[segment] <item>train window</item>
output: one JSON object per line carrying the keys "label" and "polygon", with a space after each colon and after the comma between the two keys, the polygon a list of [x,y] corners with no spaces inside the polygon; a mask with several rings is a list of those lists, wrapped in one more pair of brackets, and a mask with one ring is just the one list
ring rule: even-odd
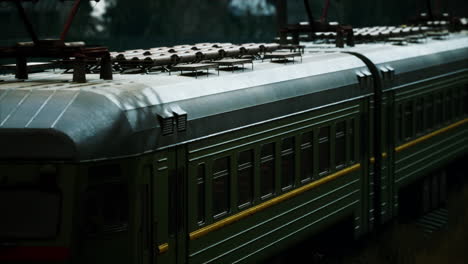
{"label": "train window", "polygon": [[319,173],[326,173],[329,171],[330,167],[330,140],[329,142],[330,134],[330,127],[321,127],[319,133]]}
{"label": "train window", "polygon": [[346,161],[346,121],[341,121],[336,124],[335,145],[335,163],[337,168],[340,168],[344,166]]}
{"label": "train window", "polygon": [[294,137],[288,137],[290,138],[283,139],[281,149],[281,155],[282,169],[281,186],[283,190],[292,187],[294,183],[295,167],[295,146],[294,148],[295,142]]}
{"label": "train window", "polygon": [[261,164],[260,179],[261,187],[260,185],[261,190],[260,191],[262,198],[266,198],[274,193],[275,185],[275,147],[274,143],[270,143],[262,146],[261,153]]}
{"label": "train window", "polygon": [[229,157],[226,157],[218,159],[213,162],[213,174],[219,173],[222,172],[229,171],[230,161]]}
{"label": "train window", "polygon": [[426,130],[429,130],[433,128],[434,124],[434,108],[433,101],[434,99],[432,94],[431,94],[427,96],[425,101],[426,103],[426,108],[425,106],[426,112],[426,121],[425,126],[426,124]]}
{"label": "train window", "polygon": [[[391,110],[388,104],[387,103],[383,103],[382,107],[382,111],[383,119],[381,120],[389,120],[390,118],[390,112]],[[385,137],[382,137],[382,144],[383,146],[387,146],[388,135],[388,122],[382,122],[382,131],[386,131],[386,135],[387,134]]]}
{"label": "train window", "polygon": [[443,103],[442,98],[443,100],[443,94],[441,93],[437,93],[435,101],[435,113],[436,111],[435,118],[435,125],[438,126],[442,124],[443,120]]}
{"label": "train window", "polygon": [[311,131],[312,132],[307,132],[302,134],[301,150],[301,179],[303,182],[312,179],[313,173],[313,132]]}
{"label": "train window", "polygon": [[254,160],[253,150],[245,150],[247,151],[240,152],[238,156],[238,206],[243,206],[247,205],[251,203],[253,199],[253,190]]}
{"label": "train window", "polygon": [[399,104],[397,110],[396,116],[397,128],[397,142],[399,143],[403,142],[403,104]]}
{"label": "train window", "polygon": [[197,213],[197,220],[199,224],[203,224],[205,221],[205,183],[206,167],[204,163],[198,165],[197,172],[197,200],[198,198],[197,204],[198,208]]}
{"label": "train window", "polygon": [[349,134],[350,145],[349,143],[350,151],[350,161],[351,163],[355,161],[356,157],[355,156],[356,149],[355,148],[355,132],[354,134],[355,128],[355,120],[353,119],[351,119],[349,124],[350,124],[348,132]]}
{"label": "train window", "polygon": [[62,198],[60,192],[45,190],[37,190],[29,186],[22,188],[0,188],[0,210],[3,214],[0,218],[0,240],[33,239],[50,239],[56,236],[59,229],[61,212]]}
{"label": "train window", "polygon": [[424,98],[418,98],[416,101],[416,134],[420,134],[423,133],[424,129]]}
{"label": "train window", "polygon": [[229,209],[229,199],[230,195],[229,191],[230,169],[230,157],[224,157],[214,161],[213,166],[213,186],[212,190],[213,214],[214,217],[220,217],[228,213]]}
{"label": "train window", "polygon": [[128,208],[129,204],[128,189],[128,185],[121,183],[107,183],[93,186],[90,186],[85,196],[85,229],[88,234],[121,232],[127,230],[128,224]]}
{"label": "train window", "polygon": [[409,139],[409,138],[413,137],[413,105],[412,101],[410,101],[405,104],[404,111],[405,132],[405,139]]}
{"label": "train window", "polygon": [[465,115],[468,115],[468,84],[465,84],[465,86],[463,91],[463,95],[464,111]]}
{"label": "train window", "polygon": [[462,92],[461,87],[457,87],[453,90],[454,92],[453,98],[454,104],[454,110],[453,114],[455,118],[457,118],[461,116],[461,107],[462,100],[461,102],[462,96]]}
{"label": "train window", "polygon": [[452,95],[452,91],[449,89],[446,94],[445,99],[445,121],[448,122],[453,119],[453,108]]}

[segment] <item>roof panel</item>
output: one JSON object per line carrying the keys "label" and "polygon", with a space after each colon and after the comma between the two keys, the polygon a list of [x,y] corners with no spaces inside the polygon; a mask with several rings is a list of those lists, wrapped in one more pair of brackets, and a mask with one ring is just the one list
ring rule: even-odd
{"label": "roof panel", "polygon": [[29,122],[34,118],[41,109],[44,104],[47,100],[52,92],[53,91],[36,91],[32,90],[34,91],[29,91],[28,95],[11,115],[7,121],[3,125],[3,127],[8,128],[17,128],[26,127]]}
{"label": "roof panel", "polygon": [[53,90],[49,92],[50,97],[46,99],[45,104],[41,106],[35,116],[30,116],[30,120],[27,128],[51,128],[52,126],[57,120],[64,110],[76,96],[80,92],[75,90],[70,91],[64,90]]}

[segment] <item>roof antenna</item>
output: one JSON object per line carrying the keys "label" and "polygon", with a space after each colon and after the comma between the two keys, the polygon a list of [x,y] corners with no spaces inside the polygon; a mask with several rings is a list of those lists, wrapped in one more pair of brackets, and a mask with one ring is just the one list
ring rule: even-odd
{"label": "roof antenna", "polygon": [[328,11],[330,3],[330,0],[325,0],[325,3],[321,19],[320,21],[323,23],[325,23],[327,19],[328,15]]}
{"label": "roof antenna", "polygon": [[[61,40],[64,41],[67,34],[75,17],[81,3],[81,0],[75,0],[74,6],[70,12],[69,16],[60,37]],[[96,0],[98,1],[100,0]]]}
{"label": "roof antenna", "polygon": [[304,3],[305,7],[309,22],[309,25],[313,32],[314,24],[315,19],[312,15],[311,9],[309,3],[309,1],[308,0],[304,0]]}
{"label": "roof antenna", "polygon": [[434,20],[434,15],[432,9],[432,5],[431,0],[426,0],[428,15],[429,20],[432,21]]}
{"label": "roof antenna", "polygon": [[[280,28],[279,32],[280,34],[280,44],[286,44],[288,34],[292,35],[292,44],[297,46],[299,43],[299,33],[309,33],[309,39],[313,40],[316,36],[316,32],[336,32],[336,39],[335,43],[337,47],[344,47],[344,38],[346,35],[346,44],[349,46],[354,46],[354,35],[352,27],[349,25],[340,25],[336,23],[326,23],[330,1],[326,0],[321,20],[315,21],[311,11],[310,5],[308,0],[304,0],[304,5],[308,20],[308,24],[287,24],[283,26],[279,22]],[[279,17],[279,21],[284,21],[284,17],[287,17],[286,11],[280,9],[286,7],[285,3],[280,2],[282,1],[286,2],[286,0],[277,0],[277,4]]]}
{"label": "roof antenna", "polygon": [[[59,39],[51,39],[42,40],[38,38],[28,17],[22,5],[22,2],[32,1],[37,2],[40,0],[0,0],[0,2],[14,2],[20,16],[33,42],[22,42],[12,47],[0,47],[0,58],[16,58],[16,78],[21,79],[28,79],[28,71],[27,58],[35,57],[44,58],[60,58],[62,63],[71,61],[74,69],[73,74],[73,81],[78,82],[86,82],[86,63],[99,63],[100,67],[100,79],[112,80],[112,68],[109,51],[106,47],[87,47],[84,42],[72,42],[66,43],[64,40],[71,26],[73,20],[80,6],[81,0],[74,0],[75,2]],[[87,0],[90,1],[100,1],[98,0]]]}
{"label": "roof antenna", "polygon": [[35,45],[39,44],[38,43],[38,39],[36,34],[30,21],[27,16],[25,11],[20,1],[14,1],[15,5],[18,11],[18,13],[22,20],[29,34]]}

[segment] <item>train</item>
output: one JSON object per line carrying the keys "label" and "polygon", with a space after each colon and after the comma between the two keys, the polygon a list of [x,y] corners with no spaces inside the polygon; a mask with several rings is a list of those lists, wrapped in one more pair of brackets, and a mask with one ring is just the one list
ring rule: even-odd
{"label": "train", "polygon": [[[421,207],[437,206],[444,198],[448,175],[439,172],[447,163],[468,153],[468,32],[463,30],[414,38],[405,37],[392,42],[381,39],[342,48],[311,42],[281,53],[279,44],[254,44],[206,43],[148,50],[135,50],[112,54],[113,78],[102,79],[92,66],[87,68],[86,81],[70,81],[71,74],[57,69],[30,73],[27,80],[19,80],[13,75],[0,75],[0,263],[102,263],[143,264],[166,263],[257,263],[343,220],[351,222],[353,236],[358,239],[398,217],[400,209],[413,200],[421,200]],[[416,184],[417,191],[401,194]]]}

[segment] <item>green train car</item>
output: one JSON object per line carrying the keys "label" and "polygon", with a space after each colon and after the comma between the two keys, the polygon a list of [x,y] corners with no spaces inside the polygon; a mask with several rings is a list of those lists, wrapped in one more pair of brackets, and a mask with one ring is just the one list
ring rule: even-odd
{"label": "green train car", "polygon": [[[110,263],[119,264],[192,263],[256,263],[345,219],[352,222],[354,236],[358,238],[397,216],[400,207],[407,202],[398,195],[408,186],[422,180],[422,188],[430,186],[427,195],[441,195],[447,178],[443,174],[427,177],[452,160],[468,153],[468,34],[464,31],[450,34],[443,40],[428,39],[423,43],[398,46],[387,43],[372,43],[336,50],[306,46],[301,62],[289,63],[253,60],[253,70],[213,72],[195,77],[189,74],[114,74],[114,80],[100,80],[98,74],[87,74],[87,83],[73,83],[67,74],[49,71],[31,74],[27,81],[19,81],[9,74],[0,77],[0,162],[0,263]],[[262,48],[250,43],[243,50]]]}

